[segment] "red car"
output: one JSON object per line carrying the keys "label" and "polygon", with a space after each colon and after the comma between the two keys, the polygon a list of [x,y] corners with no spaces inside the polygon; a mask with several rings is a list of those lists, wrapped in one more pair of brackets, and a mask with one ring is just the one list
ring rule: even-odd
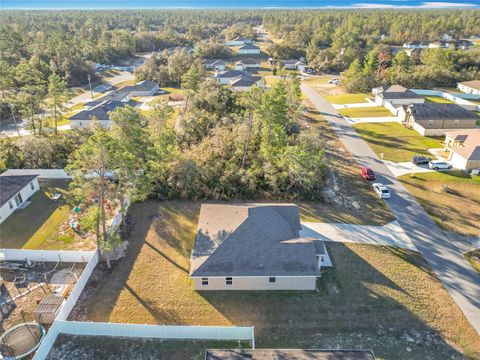
{"label": "red car", "polygon": [[361,167],[361,174],[364,179],[369,180],[375,180],[376,178],[375,173],[370,168],[366,167]]}

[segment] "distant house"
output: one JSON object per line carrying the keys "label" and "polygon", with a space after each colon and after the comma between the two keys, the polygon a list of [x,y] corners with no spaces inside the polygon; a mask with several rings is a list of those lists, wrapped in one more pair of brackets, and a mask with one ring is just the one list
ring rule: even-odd
{"label": "distant house", "polygon": [[300,70],[305,67],[305,65],[302,61],[296,60],[282,60],[281,63],[283,68],[289,70]]}
{"label": "distant house", "polygon": [[207,70],[224,71],[226,67],[226,62],[225,60],[217,59],[204,59],[203,58],[202,63],[205,67],[206,71]]}
{"label": "distant house", "polygon": [[454,167],[465,170],[480,169],[480,129],[471,129],[467,130],[450,131],[445,133],[445,145],[449,155],[448,159]]}
{"label": "distant house", "polygon": [[406,126],[413,128],[423,136],[438,136],[443,135],[446,131],[462,129],[471,129],[475,127],[478,116],[473,112],[465,109],[455,104],[423,103],[425,104],[413,104],[404,107],[404,116],[402,120]]}
{"label": "distant house", "polygon": [[124,107],[127,103],[122,101],[106,100],[99,103],[77,113],[70,117],[69,118],[72,127],[86,127],[91,126],[93,118],[95,119],[103,126],[107,128],[111,126],[111,123],[109,113],[119,107]]}
{"label": "distant house", "polygon": [[469,81],[461,82],[457,84],[457,88],[461,91],[465,93],[470,94],[480,95],[480,80],[471,80],[473,81]]}
{"label": "distant house", "polygon": [[414,56],[414,54],[418,54],[421,53],[422,49],[414,48],[407,48],[409,49],[404,49],[405,53],[410,57]]}
{"label": "distant house", "polygon": [[231,81],[230,85],[232,90],[235,91],[245,91],[249,90],[252,86],[257,85],[261,85],[259,84],[260,78],[258,77],[247,77],[243,76],[239,78]]}
{"label": "distant house", "polygon": [[321,240],[310,238],[302,238],[298,235],[301,228],[297,206],[292,204],[202,204],[199,219],[195,244],[191,254],[190,276],[193,280],[195,290],[315,290],[322,264],[331,264],[327,250]]}
{"label": "distant house", "polygon": [[260,77],[254,76],[248,71],[240,70],[228,70],[216,73],[213,77],[219,84],[226,85],[231,85],[233,91],[242,91],[250,89],[254,85],[262,86],[261,79]]}
{"label": "distant house", "polygon": [[253,44],[252,44],[246,43],[248,44],[245,44],[238,49],[238,53],[241,54],[260,54],[261,52],[259,47]]}
{"label": "distant house", "polygon": [[205,360],[375,360],[374,353],[370,350],[320,350],[316,349],[312,350],[294,349],[213,349],[206,351]]}
{"label": "distant house", "polygon": [[465,39],[460,39],[453,42],[454,47],[458,49],[467,50],[474,46],[474,44],[472,41]]}
{"label": "distant house", "polygon": [[21,208],[30,197],[40,189],[37,175],[24,175],[14,176],[2,175],[0,178],[0,223],[6,220],[16,209]]}
{"label": "distant house", "polygon": [[375,95],[375,103],[379,106],[386,106],[390,111],[396,115],[396,107],[403,105],[408,105],[413,103],[417,103],[421,104],[425,102],[424,97],[413,92],[400,85],[393,85],[389,86],[382,86],[372,89],[372,94]]}
{"label": "distant house", "polygon": [[225,45],[230,46],[241,46],[247,44],[252,44],[253,42],[254,41],[250,38],[237,38],[233,40],[229,40],[225,42]]}
{"label": "distant house", "polygon": [[447,48],[452,46],[453,47],[451,44],[446,41],[442,40],[438,41],[429,43],[429,48]]}
{"label": "distant house", "polygon": [[424,49],[429,48],[429,44],[424,42],[414,41],[411,42],[405,43],[404,42],[403,47],[406,49]]}
{"label": "distant house", "polygon": [[253,59],[248,58],[237,61],[235,64],[235,70],[258,70],[260,67],[260,63],[258,60],[254,59]]}
{"label": "distant house", "polygon": [[139,82],[134,85],[125,87],[120,89],[121,91],[129,93],[131,97],[142,96],[153,96],[159,89],[159,84],[156,82],[148,80],[144,80],[140,82]]}

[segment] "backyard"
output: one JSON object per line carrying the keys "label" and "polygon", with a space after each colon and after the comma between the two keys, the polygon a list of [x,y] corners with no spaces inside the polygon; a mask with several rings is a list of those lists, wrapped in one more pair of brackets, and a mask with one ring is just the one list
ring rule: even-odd
{"label": "backyard", "polygon": [[426,102],[435,103],[442,103],[449,104],[453,104],[456,103],[452,101],[447,99],[440,96],[425,96],[425,100]]}
{"label": "backyard", "polygon": [[193,325],[224,325],[255,326],[256,347],[305,348],[372,348],[378,359],[402,359],[407,352],[410,359],[462,359],[463,355],[472,356],[480,351],[480,339],[421,256],[417,253],[396,248],[349,244],[329,244],[328,248],[335,267],[326,271],[319,280],[317,290],[300,292],[277,291],[195,292],[189,277],[189,258],[194,242],[200,203],[190,202],[166,202],[151,201],[133,205],[124,238],[129,243],[126,256],[114,264],[112,271],[106,271],[104,264],[97,267],[71,316],[71,320],[104,321],[136,323]]}
{"label": "backyard", "polygon": [[401,162],[410,161],[413,156],[418,155],[432,156],[428,151],[429,148],[443,148],[442,139],[431,137],[423,137],[414,130],[405,128],[403,125],[395,122],[387,122],[383,123],[363,123],[353,125],[359,134],[369,145],[377,155],[383,154],[383,159],[388,161]]}
{"label": "backyard", "polygon": [[[54,181],[44,181],[40,182],[40,190],[32,196],[30,204],[24,209],[18,210],[8,217],[0,226],[1,240],[3,248],[44,249],[59,249],[63,250],[76,249],[82,249],[86,250],[93,249],[94,245],[91,241],[75,235],[64,229],[65,224],[68,220],[71,214],[72,207],[66,199],[68,191],[68,182],[56,180]],[[62,194],[62,198],[56,202],[51,198],[58,193]]]}
{"label": "backyard", "polygon": [[361,118],[376,117],[393,117],[392,113],[384,107],[372,106],[373,107],[355,108],[349,108],[339,109],[338,111],[341,115],[349,117]]}
{"label": "backyard", "polygon": [[[447,172],[441,172],[419,173],[411,175],[406,175],[398,178],[405,184],[407,188],[417,199],[437,224],[447,230],[456,232],[467,235],[478,235],[480,231],[480,176],[472,177],[462,171],[451,171]],[[444,185],[448,186],[449,192],[441,191]]]}

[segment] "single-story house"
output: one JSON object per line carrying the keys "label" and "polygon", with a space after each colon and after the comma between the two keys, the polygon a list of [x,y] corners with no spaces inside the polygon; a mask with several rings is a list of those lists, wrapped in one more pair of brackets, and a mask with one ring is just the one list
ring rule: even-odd
{"label": "single-story house", "polygon": [[234,91],[248,91],[253,85],[261,86],[260,79],[262,78],[258,77],[248,77],[242,76],[240,77],[235,79],[230,82],[231,89]]}
{"label": "single-story house", "polygon": [[225,45],[230,46],[241,46],[247,44],[252,44],[253,40],[250,38],[237,38],[233,40],[229,40],[225,42]]}
{"label": "single-story house", "polygon": [[246,43],[238,49],[238,53],[241,54],[260,54],[261,52],[259,47],[255,45],[250,43]]}
{"label": "single-story house", "polygon": [[252,74],[246,71],[240,70],[225,70],[227,71],[217,72],[213,77],[219,84],[228,85],[226,84],[231,84],[231,82],[240,78],[252,78]]}
{"label": "single-story house", "polygon": [[128,92],[130,93],[130,97],[141,96],[153,96],[159,89],[159,84],[156,82],[148,80],[144,80],[140,82],[139,82],[134,85],[121,88],[120,91]]}
{"label": "single-story house", "polygon": [[94,118],[103,126],[107,128],[111,126],[109,112],[115,110],[116,108],[125,106],[127,104],[126,102],[111,100],[106,100],[91,107],[81,111],[68,118],[70,122],[72,127],[86,127],[91,126],[92,122]]}
{"label": "single-story house", "polygon": [[14,176],[2,175],[0,178],[0,223],[6,220],[14,211],[20,207],[35,193],[40,189],[37,175],[20,175]]}
{"label": "single-story house", "polygon": [[319,239],[299,237],[301,228],[298,207],[292,204],[202,204],[199,219],[195,244],[190,257],[190,276],[193,280],[195,290],[315,290],[322,264],[331,262],[325,246],[318,245]]}
{"label": "single-story house", "polygon": [[455,46],[450,42],[444,41],[445,40],[442,40],[438,41],[429,43],[429,48],[447,48]]}
{"label": "single-story house", "polygon": [[480,95],[480,80],[471,80],[473,81],[469,81],[461,82],[457,84],[457,88],[461,91],[465,93],[470,94]]}
{"label": "single-story house", "polygon": [[100,98],[87,102],[84,106],[85,109],[90,109],[98,105],[107,101],[111,101],[127,103],[131,100],[132,96],[131,92],[129,91],[123,90],[126,88],[122,88],[120,89],[114,90],[107,94],[108,95],[103,96]]}
{"label": "single-story house", "polygon": [[258,60],[254,59],[253,59],[248,58],[237,61],[235,64],[235,70],[258,70],[260,67],[260,63]]}
{"label": "single-story house", "polygon": [[391,86],[382,86],[372,89],[372,92],[375,96],[375,103],[379,106],[384,106],[391,111],[393,115],[398,116],[398,107],[404,105],[415,104],[421,104],[425,102],[424,97],[413,92],[400,85],[393,85]]}
{"label": "single-story house", "polygon": [[305,65],[302,61],[296,60],[282,60],[281,63],[283,68],[289,70],[300,70],[305,67]]}
{"label": "single-story house", "polygon": [[226,62],[225,60],[217,59],[204,59],[203,58],[202,63],[205,67],[206,71],[207,70],[224,71],[226,67]]}
{"label": "single-story house", "polygon": [[455,168],[466,170],[480,169],[480,129],[470,129],[468,130],[450,131],[445,133],[445,142],[446,148],[449,153],[448,159]]}
{"label": "single-story house", "polygon": [[424,42],[416,41],[411,41],[413,42],[404,43],[403,46],[404,48],[409,49],[425,49],[429,47],[429,44]]}
{"label": "single-story house", "polygon": [[403,121],[406,126],[412,128],[418,132],[423,136],[439,136],[450,130],[467,129],[473,129],[476,125],[478,117],[474,112],[467,110],[455,104],[431,103],[426,103],[422,104],[412,104],[405,107]]}
{"label": "single-story house", "polygon": [[332,350],[314,349],[310,350],[300,349],[210,349],[206,351],[205,360],[375,360],[372,350]]}

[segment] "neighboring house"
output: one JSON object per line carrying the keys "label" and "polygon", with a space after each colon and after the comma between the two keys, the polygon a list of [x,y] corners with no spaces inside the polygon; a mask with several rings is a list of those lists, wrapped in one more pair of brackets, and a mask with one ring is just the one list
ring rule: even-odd
{"label": "neighboring house", "polygon": [[428,47],[431,48],[446,48],[453,47],[453,44],[443,40],[439,41],[433,42],[430,42]]}
{"label": "neighboring house", "polygon": [[68,118],[72,127],[86,127],[91,126],[92,122],[94,118],[104,127],[108,128],[111,124],[109,114],[109,112],[115,110],[116,108],[125,106],[127,104],[126,102],[111,100],[106,100],[86,109],[79,112]]}
{"label": "neighboring house", "polygon": [[469,130],[450,131],[445,133],[445,144],[449,155],[448,160],[452,162],[453,167],[465,170],[480,169],[480,129],[471,129]]}
{"label": "neighboring house", "polygon": [[465,39],[458,39],[460,40],[456,40],[453,44],[455,48],[465,50],[469,49],[474,46],[474,43],[472,41]]}
{"label": "neighboring house", "polygon": [[302,61],[296,60],[283,60],[281,61],[283,69],[292,70],[300,70],[305,67],[305,65]]}
{"label": "neighboring house", "polygon": [[235,70],[258,70],[260,67],[260,63],[258,60],[247,58],[248,59],[243,59],[236,62],[235,65]]}
{"label": "neighboring house", "polygon": [[411,57],[416,53],[420,54],[419,53],[423,50],[422,49],[414,48],[408,48],[403,50],[406,52],[407,56]]}
{"label": "neighboring house", "polygon": [[386,106],[395,116],[397,112],[396,108],[402,105],[408,105],[414,103],[418,103],[420,104],[425,102],[424,97],[413,92],[400,85],[394,85],[390,86],[383,86],[372,89],[372,92],[375,96],[375,103],[379,106]]}
{"label": "neighboring house", "polygon": [[314,349],[310,350],[298,349],[212,349],[206,351],[205,360],[375,360],[372,350],[330,350]]}
{"label": "neighboring house", "polygon": [[120,91],[126,92],[130,93],[130,97],[151,96],[155,95],[155,94],[159,89],[159,84],[156,82],[148,80],[144,80],[131,86],[127,86],[120,89]]}
{"label": "neighboring house", "polygon": [[461,82],[457,84],[457,88],[461,91],[465,93],[470,94],[480,95],[480,80],[473,80],[471,81]]}
{"label": "neighboring house", "polygon": [[233,40],[229,40],[225,42],[225,45],[230,46],[241,46],[247,44],[252,44],[253,42],[254,41],[250,38],[237,38]]}
{"label": "neighboring house", "polygon": [[16,209],[21,208],[30,197],[40,189],[37,177],[37,175],[30,175],[10,176],[2,175],[0,178],[0,223],[6,220]]}
{"label": "neighboring house", "polygon": [[246,71],[240,70],[225,70],[227,71],[217,72],[213,77],[219,84],[228,85],[226,84],[231,84],[231,82],[240,78],[252,78],[252,74]]}
{"label": "neighboring house", "polygon": [[239,78],[231,81],[230,84],[233,91],[248,91],[252,86],[256,85],[261,86],[260,82],[261,78],[259,77],[247,77],[243,76]]}
{"label": "neighboring house", "polygon": [[84,106],[85,109],[90,109],[98,105],[107,101],[111,101],[127,103],[130,101],[132,96],[130,91],[124,91],[124,87],[120,89],[111,91],[110,93],[100,98],[91,101],[86,103]]}
{"label": "neighboring house", "polygon": [[327,251],[321,240],[312,238],[302,238],[298,235],[301,228],[297,206],[292,204],[202,204],[199,219],[195,244],[191,254],[190,276],[193,280],[195,290],[315,290],[322,264],[331,264]]}
{"label": "neighboring house", "polygon": [[407,49],[425,49],[429,47],[429,44],[427,43],[416,41],[411,41],[413,42],[405,43],[404,42],[403,47]]}
{"label": "neighboring house", "polygon": [[418,132],[423,136],[439,136],[450,130],[467,129],[471,129],[475,127],[478,116],[473,112],[465,109],[455,104],[427,103],[422,104],[413,104],[404,107],[404,116],[402,120],[406,126],[412,128]]}
{"label": "neighboring house", "polygon": [[225,60],[217,59],[206,59],[202,60],[202,62],[203,66],[204,64],[206,70],[224,71],[226,67],[226,62]]}
{"label": "neighboring house", "polygon": [[261,52],[259,47],[253,44],[247,43],[239,48],[238,51],[239,54],[260,54]]}

